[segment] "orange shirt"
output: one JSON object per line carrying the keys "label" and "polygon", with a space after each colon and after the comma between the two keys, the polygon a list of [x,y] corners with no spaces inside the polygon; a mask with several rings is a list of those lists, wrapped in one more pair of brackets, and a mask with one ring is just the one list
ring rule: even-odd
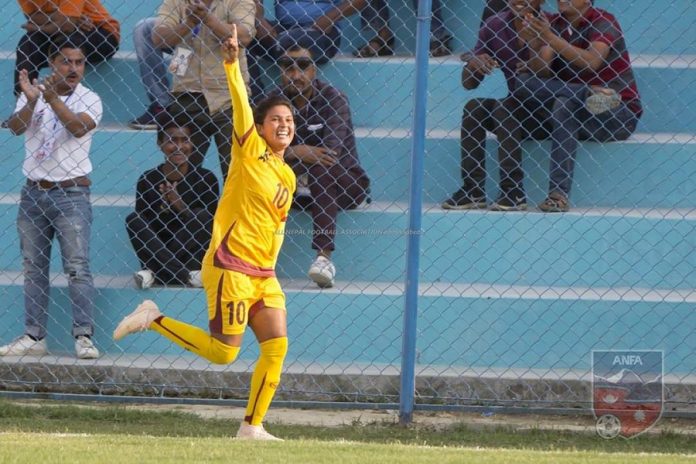
{"label": "orange shirt", "polygon": [[90,19],[95,25],[100,26],[120,40],[120,26],[118,21],[113,18],[98,0],[17,0],[23,12],[28,15],[40,11],[47,13],[58,11],[64,15],[70,17],[78,18],[83,15]]}
{"label": "orange shirt", "polygon": [[232,161],[214,219],[211,242],[204,260],[204,264],[237,271],[251,276],[270,277],[275,275],[274,271],[278,255],[284,238],[285,224],[296,186],[295,174],[282,158],[272,152],[263,138],[257,133],[238,61],[232,64],[224,63],[233,109],[233,137]]}

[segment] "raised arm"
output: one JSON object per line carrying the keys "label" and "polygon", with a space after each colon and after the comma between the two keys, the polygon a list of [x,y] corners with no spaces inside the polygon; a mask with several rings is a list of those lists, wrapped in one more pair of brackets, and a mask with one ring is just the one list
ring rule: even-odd
{"label": "raised arm", "polygon": [[239,45],[236,25],[232,25],[232,32],[230,36],[223,41],[221,49],[230,94],[232,103],[234,140],[241,146],[254,129],[253,113],[249,101],[245,84],[241,74],[238,58],[239,50]]}

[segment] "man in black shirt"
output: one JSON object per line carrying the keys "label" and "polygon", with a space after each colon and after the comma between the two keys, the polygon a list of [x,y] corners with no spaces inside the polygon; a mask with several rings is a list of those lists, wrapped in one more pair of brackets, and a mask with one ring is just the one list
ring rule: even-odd
{"label": "man in black shirt", "polygon": [[193,151],[191,140],[191,128],[185,124],[181,124],[165,113],[160,113],[158,122],[157,143],[166,160],[156,168],[146,171],[139,179],[137,185],[135,210],[126,218],[126,227],[132,245],[141,264],[142,269],[134,274],[136,285],[140,288],[149,288],[153,283],[201,286],[200,275],[201,262],[210,240],[213,217],[218,203],[219,191],[218,180],[212,172],[201,167],[195,169],[189,162],[189,157]]}

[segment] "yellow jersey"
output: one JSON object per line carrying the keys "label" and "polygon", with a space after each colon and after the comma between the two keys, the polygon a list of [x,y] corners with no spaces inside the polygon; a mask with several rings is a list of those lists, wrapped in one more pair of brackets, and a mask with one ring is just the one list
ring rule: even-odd
{"label": "yellow jersey", "polygon": [[211,242],[202,264],[237,271],[248,275],[273,278],[278,255],[283,241],[286,221],[296,186],[295,174],[280,156],[274,153],[257,132],[238,62],[224,64],[233,110],[232,161],[214,219]]}

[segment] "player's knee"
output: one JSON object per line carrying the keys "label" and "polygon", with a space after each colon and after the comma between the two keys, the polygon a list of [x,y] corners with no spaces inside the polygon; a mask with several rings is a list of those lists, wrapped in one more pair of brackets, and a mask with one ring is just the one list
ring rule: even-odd
{"label": "player's knee", "polygon": [[210,357],[208,359],[212,362],[216,364],[229,364],[233,362],[237,357],[241,347],[239,347],[228,345],[214,338],[212,342]]}
{"label": "player's knee", "polygon": [[266,341],[260,344],[260,355],[272,362],[282,363],[288,351],[288,341],[287,337],[278,337]]}

